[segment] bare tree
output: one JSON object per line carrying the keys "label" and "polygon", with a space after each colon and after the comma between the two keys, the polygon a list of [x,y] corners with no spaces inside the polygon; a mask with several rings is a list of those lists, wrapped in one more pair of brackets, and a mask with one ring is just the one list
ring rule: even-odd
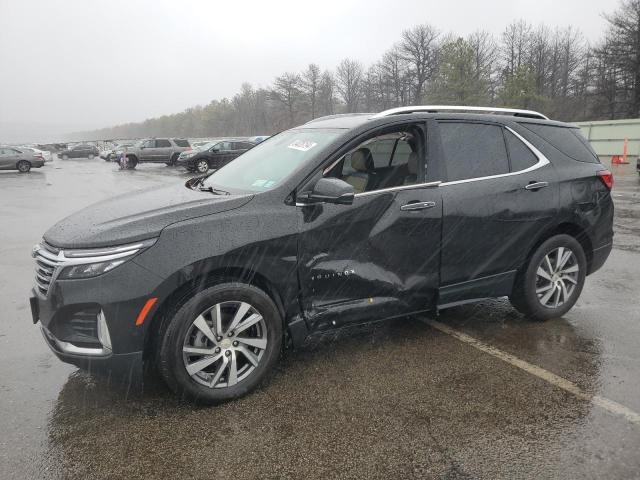
{"label": "bare tree", "polygon": [[335,80],[333,74],[327,70],[322,73],[319,85],[319,94],[318,98],[321,115],[330,115],[334,113],[335,99]]}
{"label": "bare tree", "polygon": [[433,77],[437,69],[437,61],[439,49],[438,41],[439,33],[434,27],[427,24],[423,24],[404,31],[402,34],[402,39],[399,45],[399,49],[403,57],[408,63],[412,76],[414,93],[413,98],[413,102],[417,104],[421,103],[423,98],[426,83]]}
{"label": "bare tree", "polygon": [[286,108],[288,115],[288,126],[291,127],[295,125],[295,108],[301,96],[301,79],[299,75],[294,73],[285,73],[275,79],[271,94],[273,99],[279,102]]}
{"label": "bare tree", "polygon": [[398,45],[384,54],[379,64],[379,67],[383,74],[384,90],[383,96],[388,104],[385,107],[394,107],[407,105],[410,100],[410,94],[411,82],[408,63],[403,56]]}
{"label": "bare tree", "polygon": [[345,59],[338,65],[336,72],[336,86],[345,104],[346,112],[350,113],[357,111],[362,88],[363,74],[363,67],[361,63],[355,60]]}
{"label": "bare tree", "polygon": [[503,75],[507,77],[512,76],[526,63],[531,43],[532,26],[522,19],[507,26],[502,35],[502,42],[501,47],[502,59],[504,64]]}
{"label": "bare tree", "polygon": [[311,119],[315,118],[316,116],[318,104],[318,97],[320,88],[321,76],[320,69],[318,65],[311,63],[303,74],[302,79],[303,92],[309,105]]}

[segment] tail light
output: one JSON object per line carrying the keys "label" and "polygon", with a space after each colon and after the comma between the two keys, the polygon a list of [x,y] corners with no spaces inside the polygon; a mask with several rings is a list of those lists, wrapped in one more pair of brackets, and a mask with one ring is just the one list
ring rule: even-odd
{"label": "tail light", "polygon": [[607,170],[602,170],[597,172],[597,175],[602,181],[609,191],[612,189],[614,181],[613,180],[613,175],[611,171]]}

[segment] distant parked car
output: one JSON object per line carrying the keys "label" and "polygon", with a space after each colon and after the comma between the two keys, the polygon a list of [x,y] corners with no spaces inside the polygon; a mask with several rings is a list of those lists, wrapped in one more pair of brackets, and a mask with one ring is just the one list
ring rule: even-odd
{"label": "distant parked car", "polygon": [[34,147],[25,146],[21,146],[17,148],[19,148],[22,150],[26,150],[38,155],[42,156],[44,159],[45,163],[51,162],[53,160],[51,152],[47,151],[44,151]]}
{"label": "distant parked car", "polygon": [[135,146],[135,144],[138,142],[133,141],[129,142],[125,142],[116,144],[113,148],[107,149],[100,153],[100,158],[106,161],[116,161],[118,158],[120,153],[124,151],[128,148]]}
{"label": "distant parked car", "polygon": [[271,136],[267,136],[263,135],[262,136],[258,136],[250,137],[248,140],[253,143],[256,144],[260,143],[269,138]]}
{"label": "distant parked car", "polygon": [[0,169],[5,170],[12,170],[17,169],[20,173],[25,173],[29,172],[31,168],[39,168],[44,166],[45,160],[41,154],[37,154],[28,149],[20,147],[2,146],[0,149]]}
{"label": "distant parked car", "polygon": [[639,175],[640,175],[640,157],[638,157],[636,164],[636,168]]}
{"label": "distant parked car", "polygon": [[210,142],[203,146],[198,150],[193,150],[181,153],[175,165],[183,166],[189,171],[204,173],[210,169],[216,169],[220,168],[250,149],[256,144],[245,140],[228,139]]}
{"label": "distant parked car", "polygon": [[92,159],[96,156],[99,156],[99,150],[95,146],[87,144],[79,144],[58,153],[58,157],[64,160],[71,158],[85,158]]}
{"label": "distant parked car", "polygon": [[155,138],[153,139],[147,139],[140,142],[133,146],[126,149],[126,156],[128,160],[128,168],[134,168],[139,163],[164,163],[169,166],[174,165],[180,154],[185,151],[192,150],[188,140],[176,138]]}

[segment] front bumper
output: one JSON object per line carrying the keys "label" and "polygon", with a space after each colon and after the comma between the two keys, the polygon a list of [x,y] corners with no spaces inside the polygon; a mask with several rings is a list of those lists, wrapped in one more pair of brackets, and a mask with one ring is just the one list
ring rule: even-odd
{"label": "front bumper", "polygon": [[178,158],[176,161],[176,165],[181,167],[188,168],[193,168],[195,165],[195,158],[193,157],[190,157],[186,158]]}
{"label": "front bumper", "polygon": [[93,278],[70,280],[53,280],[45,292],[39,284],[32,289],[30,303],[34,323],[39,323],[46,342],[51,349],[62,361],[84,367],[91,365],[119,365],[142,359],[145,333],[157,306],[149,312],[146,323],[136,326],[136,320],[142,308],[160,282],[160,278],[136,264],[132,259],[104,274]]}

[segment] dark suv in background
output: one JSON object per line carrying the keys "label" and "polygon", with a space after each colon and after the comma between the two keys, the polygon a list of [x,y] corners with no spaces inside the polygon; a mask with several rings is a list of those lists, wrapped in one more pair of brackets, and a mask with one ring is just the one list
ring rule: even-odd
{"label": "dark suv in background", "polygon": [[213,141],[193,150],[182,152],[176,161],[176,165],[185,167],[189,171],[201,173],[205,173],[210,169],[218,169],[252,148],[255,144],[249,141],[240,139],[222,139],[224,140]]}
{"label": "dark suv in background", "polygon": [[85,158],[92,159],[100,154],[99,150],[96,146],[88,144],[80,144],[61,151],[57,153],[58,157],[64,160],[71,158]]}
{"label": "dark suv in background", "polygon": [[169,387],[179,395],[210,403],[239,397],[269,377],[284,345],[301,345],[310,334],[360,323],[442,309],[488,297],[508,296],[516,309],[531,319],[543,320],[565,314],[577,301],[587,276],[601,267],[612,249],[612,178],[575,126],[550,120],[537,112],[493,108],[416,106],[399,108],[376,114],[337,115],[321,118],[274,136],[208,176],[160,189],[147,190],[95,204],[65,219],[47,231],[35,250],[36,282],[31,301],[34,322],[39,322],[47,343],[61,360],[83,366],[144,361],[156,366]]}

